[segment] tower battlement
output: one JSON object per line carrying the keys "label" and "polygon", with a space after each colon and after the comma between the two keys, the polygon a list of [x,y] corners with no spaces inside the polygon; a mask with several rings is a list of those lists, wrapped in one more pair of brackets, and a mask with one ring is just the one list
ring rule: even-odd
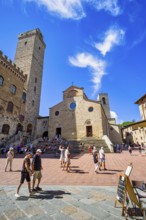
{"label": "tower battlement", "polygon": [[11,59],[10,61],[7,56],[2,54],[4,53],[0,50],[0,62],[3,66],[4,67],[8,69],[17,77],[24,82],[26,81],[27,75],[24,75],[22,70],[18,67],[17,67],[15,63],[13,63]]}
{"label": "tower battlement", "polygon": [[39,28],[36,29],[32,30],[31,30],[18,35],[18,38],[19,40],[25,38],[32,37],[33,35],[37,35],[43,44],[45,48],[46,46],[46,44],[45,44],[43,36]]}

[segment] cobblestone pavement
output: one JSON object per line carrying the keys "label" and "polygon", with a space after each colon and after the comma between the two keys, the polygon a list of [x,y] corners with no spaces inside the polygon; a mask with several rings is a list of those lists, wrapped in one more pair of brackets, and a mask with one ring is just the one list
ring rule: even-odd
{"label": "cobblestone pavement", "polygon": [[42,158],[43,166],[43,176],[41,184],[44,190],[38,193],[29,198],[26,182],[22,187],[20,191],[21,197],[17,199],[15,197],[16,188],[19,183],[21,166],[22,166],[22,158],[14,158],[13,165],[13,172],[4,172],[5,162],[6,158],[0,158],[0,202],[0,220],[24,220],[28,219],[43,220],[47,219],[54,220],[69,220],[71,219],[80,220],[93,219],[102,220],[126,219],[121,216],[121,207],[117,208],[114,208],[114,204],[119,173],[124,171],[129,163],[133,162],[133,169],[130,179],[141,180],[146,181],[146,157],[144,154],[140,155],[136,150],[131,156],[127,151],[120,154],[106,154],[106,161],[107,171],[101,171],[98,175],[94,171],[94,166],[92,156],[93,155],[85,154],[74,157],[71,160],[71,169],[70,173],[61,170],[59,162],[59,159],[51,158]]}

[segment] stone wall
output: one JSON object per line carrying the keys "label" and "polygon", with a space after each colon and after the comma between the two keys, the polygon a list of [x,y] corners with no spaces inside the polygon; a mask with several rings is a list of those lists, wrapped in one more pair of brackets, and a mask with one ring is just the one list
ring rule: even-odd
{"label": "stone wall", "polygon": [[[17,125],[20,124],[24,127],[25,111],[25,104],[22,99],[23,90],[25,81],[26,81],[26,77],[23,73],[16,65],[11,62],[13,61],[8,60],[6,56],[3,56],[2,52],[0,52],[0,77],[2,77],[0,81],[1,81],[0,88],[0,138],[10,136],[15,134],[17,130]],[[2,132],[2,128],[4,124],[6,124],[10,126],[8,134],[5,134]],[[8,104],[9,102],[13,103],[13,110],[11,111],[8,110]],[[17,90],[15,91],[16,90],[11,91],[12,88]]]}

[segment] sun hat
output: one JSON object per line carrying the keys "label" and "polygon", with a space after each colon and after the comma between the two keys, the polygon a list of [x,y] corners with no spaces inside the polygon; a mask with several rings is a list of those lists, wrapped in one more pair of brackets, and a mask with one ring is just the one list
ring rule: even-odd
{"label": "sun hat", "polygon": [[42,153],[41,149],[37,149],[36,152],[38,153]]}

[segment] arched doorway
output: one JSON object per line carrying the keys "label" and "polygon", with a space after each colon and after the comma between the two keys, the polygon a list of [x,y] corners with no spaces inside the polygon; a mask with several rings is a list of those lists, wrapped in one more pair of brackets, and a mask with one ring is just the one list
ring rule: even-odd
{"label": "arched doorway", "polygon": [[45,131],[42,136],[43,137],[48,137],[48,131]]}
{"label": "arched doorway", "polygon": [[32,132],[32,124],[28,124],[27,127],[27,133],[31,134]]}
{"label": "arched doorway", "polygon": [[16,133],[17,135],[19,131],[23,131],[23,126],[19,123],[18,122],[16,129]]}

